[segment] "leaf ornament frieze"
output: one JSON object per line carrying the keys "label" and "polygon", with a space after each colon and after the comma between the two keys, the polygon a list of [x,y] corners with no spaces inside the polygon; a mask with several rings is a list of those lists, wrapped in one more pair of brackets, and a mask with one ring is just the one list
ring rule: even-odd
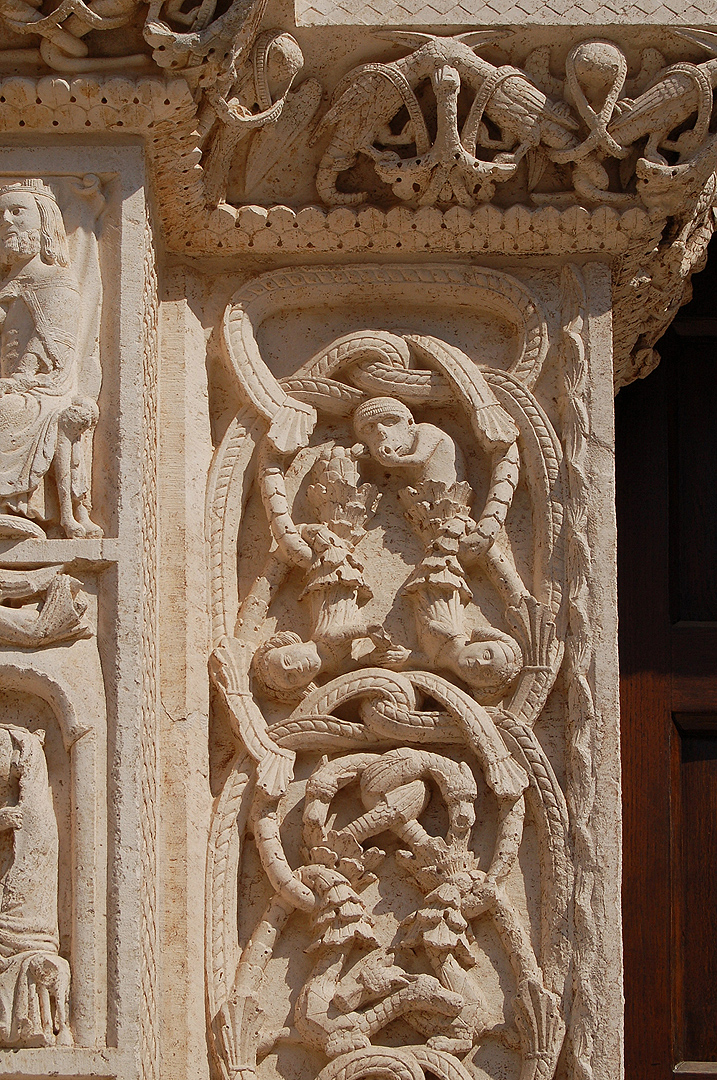
{"label": "leaf ornament frieze", "polygon": [[[560,775],[540,733],[546,707],[571,747],[564,695],[574,684],[590,701],[590,621],[582,585],[585,568],[566,558],[566,542],[583,545],[587,520],[569,514],[584,478],[587,325],[586,284],[578,267],[568,267],[552,281],[567,331],[553,333],[543,298],[530,283],[500,271],[451,265],[366,266],[279,270],[248,283],[228,305],[218,334],[242,405],[217,450],[210,478],[208,509],[215,649],[209,662],[217,713],[235,745],[235,758],[222,774],[211,825],[208,862],[207,975],[210,1042],[216,1068],[222,1076],[281,1076],[290,1058],[310,1080],[374,1076],[475,1080],[501,1075],[551,1080],[562,1052],[579,1055],[582,1044],[570,1034],[572,999],[589,1026],[591,1004],[569,978],[572,957],[573,828],[568,812],[575,772]],[[380,291],[395,317],[344,330],[279,377],[275,372],[277,345],[267,346],[273,316],[365,307]],[[485,354],[458,348],[440,320],[445,311],[466,311],[505,330]],[[563,669],[567,640],[580,629],[583,650]],[[549,402],[555,378],[563,379],[560,412]]]}

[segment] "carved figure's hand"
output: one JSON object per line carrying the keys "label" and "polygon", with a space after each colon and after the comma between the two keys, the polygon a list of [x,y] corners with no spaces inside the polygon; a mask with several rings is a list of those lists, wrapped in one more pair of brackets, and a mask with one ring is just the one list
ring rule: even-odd
{"label": "carved figure's hand", "polygon": [[11,382],[15,384],[15,389],[19,388],[23,390],[31,389],[38,385],[39,380],[35,375],[28,372],[18,372],[12,376]]}
{"label": "carved figure's hand", "polygon": [[394,670],[398,670],[406,664],[411,655],[411,650],[404,646],[394,643],[386,632],[381,627],[371,627],[369,631],[369,636],[375,647],[368,655],[367,660],[373,665]]}
{"label": "carved figure's hand", "polygon": [[392,647],[387,649],[380,655],[375,658],[377,665],[396,670],[402,668],[409,659],[411,655],[411,650],[404,646],[397,644]]}
{"label": "carved figure's hand", "polygon": [[23,819],[23,810],[19,807],[5,807],[0,810],[0,831],[12,830],[18,830],[22,829]]}
{"label": "carved figure's hand", "polygon": [[495,537],[487,535],[481,531],[475,530],[469,534],[460,542],[459,551],[460,557],[470,562],[475,562],[486,554],[494,542]]}
{"label": "carved figure's hand", "polygon": [[376,457],[381,461],[390,464],[394,464],[400,462],[403,456],[391,447],[382,445],[376,448]]}
{"label": "carved figure's hand", "polygon": [[488,910],[494,906],[498,897],[498,887],[496,881],[481,872],[479,879],[474,880],[471,891],[467,899],[467,906],[470,910],[470,917],[474,918],[478,914]]}

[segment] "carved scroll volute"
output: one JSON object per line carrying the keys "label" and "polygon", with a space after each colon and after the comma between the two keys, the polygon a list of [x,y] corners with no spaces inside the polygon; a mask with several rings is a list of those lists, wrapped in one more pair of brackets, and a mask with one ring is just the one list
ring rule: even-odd
{"label": "carved scroll volute", "polygon": [[[364,267],[268,275],[245,289],[224,316],[224,343],[244,404],[217,455],[210,484],[210,534],[216,545],[216,645],[210,668],[238,748],[215,807],[209,849],[208,998],[214,1063],[226,1077],[262,1073],[264,1059],[301,1044],[308,1076],[373,1075],[468,1077],[508,1054],[521,1080],[551,1080],[563,1044],[568,1013],[569,915],[572,875],[566,800],[534,728],[555,682],[565,648],[564,477],[560,439],[535,393],[548,349],[547,326],[536,298],[515,279],[490,270],[432,268],[434,281],[449,272],[453,301],[462,290],[511,324],[519,348],[492,367],[433,334],[368,328],[339,336],[279,383],[256,344],[258,324],[274,309],[322,301],[329,277],[335,303],[359,294],[367,281],[419,302],[426,269]],[[231,620],[233,545],[258,514],[263,522],[263,563]],[[237,929],[237,891],[253,847],[263,870],[264,893]],[[522,858],[540,865],[539,885],[526,906]],[[400,1052],[381,1045],[398,1024],[402,1033]]]}

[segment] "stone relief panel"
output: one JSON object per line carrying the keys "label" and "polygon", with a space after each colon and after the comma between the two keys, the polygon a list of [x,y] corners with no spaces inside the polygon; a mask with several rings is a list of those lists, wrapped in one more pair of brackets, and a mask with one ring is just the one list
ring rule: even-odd
{"label": "stone relief panel", "polygon": [[[156,401],[156,289],[139,148],[59,145],[5,149],[0,184],[0,706],[0,1059],[0,1067],[22,1077],[46,1075],[136,1077],[148,1054],[136,1046],[139,1029],[152,1040],[157,1016],[147,986],[142,944],[154,915],[156,866],[146,855],[149,815],[157,810],[154,786],[146,781],[146,746],[154,749],[156,611],[146,595],[155,587],[153,477],[156,431],[144,423]],[[125,888],[128,881],[143,881],[145,891]]]}
{"label": "stone relief panel", "polygon": [[[0,665],[0,703],[4,721],[0,728],[2,795],[0,846],[0,947],[3,953],[0,974],[0,1046],[7,1048],[74,1046],[73,1026],[83,1040],[86,1018],[82,1015],[93,995],[93,985],[100,974],[83,968],[92,956],[80,943],[92,924],[92,904],[97,902],[96,890],[102,879],[91,841],[98,815],[93,779],[96,748],[89,726],[80,719],[60,683],[19,657],[5,654]],[[86,878],[89,871],[98,879],[83,886],[77,876],[79,871]],[[71,982],[71,964],[77,973],[77,987]]]}
{"label": "stone relief panel", "polygon": [[[303,28],[291,2],[237,1],[224,9],[213,4],[121,4],[108,14],[80,1],[54,6],[12,2],[0,12],[0,126],[5,132],[71,133],[112,132],[144,138],[166,248],[174,254],[207,256],[302,255],[310,251],[382,255],[462,252],[481,256],[615,254],[615,362],[617,387],[648,373],[658,361],[654,346],[689,293],[689,276],[703,265],[714,224],[716,154],[712,100],[717,39],[712,31],[684,26],[622,25],[588,38],[582,25],[530,25],[515,17],[510,29],[483,26],[491,5],[461,34],[450,33],[468,17],[447,25],[447,9],[419,27],[420,11],[379,32],[348,22],[322,1],[321,30]],[[91,394],[70,424],[69,441],[92,422]],[[66,527],[92,531],[98,514],[84,522],[81,498]],[[57,462],[61,471],[68,441],[63,436]],[[390,9],[381,0],[381,19],[390,24]],[[349,18],[364,17],[354,4]]]}
{"label": "stone relief panel", "polygon": [[[657,49],[643,50],[640,69],[630,74],[625,54],[618,44],[603,40],[581,41],[570,49],[554,76],[554,50],[546,44],[531,51],[519,66],[490,64],[480,53],[507,34],[491,29],[450,37],[395,31],[388,35],[410,53],[390,63],[365,64],[347,73],[334,90],[331,106],[311,137],[316,142],[331,134],[316,173],[317,193],[326,205],[350,205],[392,197],[411,206],[460,205],[471,207],[495,198],[528,204],[566,204],[662,207],[668,188],[703,184],[716,165],[710,130],[714,62],[669,64]],[[697,31],[675,32],[710,48],[715,36]],[[373,167],[373,183],[357,167],[360,158]],[[499,186],[512,181],[502,194]]]}
{"label": "stone relief panel", "polygon": [[[145,5],[132,0],[122,0],[108,13],[80,0],[43,10],[32,0],[11,1],[0,8],[0,70],[51,71],[66,74],[133,72],[138,74],[181,73],[195,92],[197,132],[201,148],[207,204],[213,207],[225,199],[230,167],[238,151],[249,151],[243,170],[245,191],[252,189],[307,129],[321,102],[322,88],[317,79],[305,79],[300,86],[293,86],[305,62],[302,51],[294,36],[279,29],[260,29],[267,5],[266,0],[236,0],[219,14],[216,2],[193,4],[187,9],[171,0]],[[103,47],[106,40],[110,42],[109,52]],[[75,103],[75,94],[66,95]]]}
{"label": "stone relief panel", "polygon": [[96,957],[104,906],[101,900],[105,843],[100,832],[106,819],[103,793],[98,786],[105,735],[105,699],[97,640],[98,580],[79,565],[2,570],[0,685],[2,780],[0,892],[0,1047],[22,1048],[85,1045],[94,1039],[99,988],[106,976]]}
{"label": "stone relief panel", "polygon": [[64,571],[64,566],[49,566],[33,570],[0,569],[0,644],[35,648],[61,641],[69,641],[82,637],[92,637],[94,632],[87,616],[88,603],[82,592],[80,581]]}
{"label": "stone relief panel", "polygon": [[90,519],[91,437],[99,416],[97,402],[101,381],[98,351],[102,290],[95,229],[104,204],[97,176],[61,185],[82,217],[75,220],[71,247],[56,195],[49,185],[37,178],[5,183],[0,187],[0,240],[4,272],[0,288],[0,431],[0,536],[31,536],[100,537],[103,530]]}
{"label": "stone relief panel", "polygon": [[[98,420],[102,378],[99,349],[102,314],[102,282],[98,236],[106,201],[100,177],[88,174],[47,178],[5,176],[0,184],[0,244],[2,260],[0,295],[0,529],[5,564],[0,570],[0,698],[3,714],[0,735],[1,834],[0,907],[0,1046],[15,1049],[64,1046],[86,1041],[94,1026],[99,983],[105,975],[88,943],[96,939],[104,843],[91,839],[106,815],[98,803],[96,745],[86,742],[76,754],[74,744],[91,730],[105,732],[105,697],[97,640],[99,580],[83,559],[51,560],[54,540],[99,539],[103,530],[91,520],[92,436]],[[19,562],[13,546],[31,544]],[[71,989],[71,968],[83,968]]]}
{"label": "stone relief panel", "polygon": [[242,405],[218,448],[210,479],[209,508],[215,648],[210,665],[215,694],[213,755],[217,796],[210,834],[207,891],[208,1018],[214,1067],[221,1076],[335,1078],[371,1076],[534,1080],[564,1075],[567,1060],[587,1069],[599,1034],[592,977],[602,918],[582,891],[579,910],[573,903],[574,880],[594,871],[586,854],[596,825],[583,801],[595,763],[591,744],[595,689],[586,486],[589,432],[587,285],[579,267],[536,275],[428,264],[285,270],[249,282],[229,304],[218,336]]}
{"label": "stone relief panel", "polygon": [[69,1021],[70,970],[66,960],[59,955],[58,903],[58,829],[52,802],[43,747],[45,732],[34,732],[4,723],[0,728],[0,780],[3,806],[0,810],[2,900],[0,904],[0,937],[2,941],[3,969],[0,975],[0,1044],[6,1046],[73,1044]]}

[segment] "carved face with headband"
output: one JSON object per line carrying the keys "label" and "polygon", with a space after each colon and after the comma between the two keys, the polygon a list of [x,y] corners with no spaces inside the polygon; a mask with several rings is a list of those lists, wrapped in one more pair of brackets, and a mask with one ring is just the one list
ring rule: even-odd
{"label": "carved face with headband", "polygon": [[319,674],[322,666],[322,660],[316,644],[312,641],[304,642],[295,632],[287,631],[274,635],[257,650],[252,663],[252,673],[259,689],[278,700],[295,704],[304,690],[310,686],[314,677]]}
{"label": "carved face with headband", "polygon": [[397,456],[410,453],[414,446],[416,438],[416,427],[414,419],[409,409],[397,399],[388,397],[372,398],[358,407],[353,418],[355,434],[367,447],[372,456],[380,462],[387,463],[393,462]]}

